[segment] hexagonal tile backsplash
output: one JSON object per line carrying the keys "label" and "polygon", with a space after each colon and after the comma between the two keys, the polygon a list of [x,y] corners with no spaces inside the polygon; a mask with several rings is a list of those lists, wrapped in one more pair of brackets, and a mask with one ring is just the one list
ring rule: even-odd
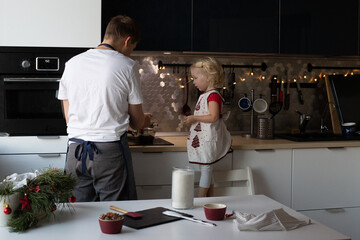
{"label": "hexagonal tile backsplash", "polygon": [[[261,94],[270,105],[270,84],[272,76],[276,75],[283,81],[287,77],[290,82],[295,80],[301,83],[313,83],[308,85],[313,87],[302,89],[304,105],[299,104],[296,88],[290,88],[290,107],[286,112],[283,108],[274,118],[275,124],[275,132],[280,132],[297,129],[299,125],[299,116],[295,110],[311,115],[311,119],[307,127],[308,131],[320,129],[320,119],[323,118],[326,126],[331,129],[331,124],[324,78],[318,76],[333,74],[346,74],[351,70],[333,70],[315,69],[308,73],[307,66],[309,62],[314,66],[359,66],[360,60],[355,57],[332,58],[285,56],[254,56],[214,55],[223,65],[251,65],[260,66],[263,62],[268,66],[264,72],[259,68],[225,68],[225,87],[229,82],[231,70],[235,72],[236,83],[233,98],[229,99],[228,105],[224,105],[223,112],[231,111],[230,117],[226,122],[228,129],[234,133],[250,133],[251,125],[251,111],[243,112],[238,107],[238,100],[246,94],[251,98],[251,92],[254,91],[254,100]],[[153,118],[159,125],[158,132],[173,132],[186,133],[189,128],[183,122],[182,108],[185,103],[186,93],[185,83],[186,73],[190,77],[188,67],[167,67],[163,70],[158,69],[159,60],[166,64],[190,64],[203,55],[187,54],[178,54],[166,55],[150,53],[136,53],[132,58],[139,63],[144,101],[143,106],[145,112],[153,113]],[[189,99],[188,104],[193,111],[198,96],[198,92],[190,79],[189,86]],[[257,113],[254,113],[254,130],[256,133]],[[266,115],[271,116],[267,110]]]}

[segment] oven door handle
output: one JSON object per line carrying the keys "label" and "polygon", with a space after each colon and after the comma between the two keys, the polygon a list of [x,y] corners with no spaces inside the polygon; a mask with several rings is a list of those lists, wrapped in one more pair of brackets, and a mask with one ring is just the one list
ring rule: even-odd
{"label": "oven door handle", "polygon": [[4,82],[60,82],[60,79],[58,78],[4,78]]}

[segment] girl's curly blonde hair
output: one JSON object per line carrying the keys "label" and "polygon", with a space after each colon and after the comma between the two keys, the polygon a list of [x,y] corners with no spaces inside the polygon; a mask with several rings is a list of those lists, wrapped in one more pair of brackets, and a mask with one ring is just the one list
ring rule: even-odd
{"label": "girl's curly blonde hair", "polygon": [[191,68],[199,68],[203,70],[209,77],[210,84],[212,84],[214,88],[215,87],[219,88],[223,82],[224,80],[224,71],[222,66],[219,61],[212,57],[207,57],[196,60],[191,66]]}

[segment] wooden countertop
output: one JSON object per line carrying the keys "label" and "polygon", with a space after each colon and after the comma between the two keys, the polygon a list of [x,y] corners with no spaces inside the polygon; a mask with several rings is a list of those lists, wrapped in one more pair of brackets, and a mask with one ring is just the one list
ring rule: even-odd
{"label": "wooden countertop", "polygon": [[[259,150],[282,149],[290,149],[313,148],[330,148],[353,147],[360,147],[360,141],[324,141],[302,142],[296,142],[279,138],[263,140],[254,138],[245,137],[238,135],[232,135],[232,146],[233,150]],[[187,136],[158,136],[169,142],[175,144],[171,146],[131,146],[130,148],[132,152],[183,152],[187,151],[186,144],[186,140]]]}

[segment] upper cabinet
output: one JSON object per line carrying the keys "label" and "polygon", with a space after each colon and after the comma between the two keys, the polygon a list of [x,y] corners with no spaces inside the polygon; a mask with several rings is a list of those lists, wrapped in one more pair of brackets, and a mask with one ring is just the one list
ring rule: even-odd
{"label": "upper cabinet", "polygon": [[104,0],[102,3],[102,38],[107,24],[113,16],[123,14],[131,17],[138,23],[141,29],[141,40],[135,50],[160,51],[191,51],[191,0],[173,0],[159,1],[137,0],[128,1]]}
{"label": "upper cabinet", "polygon": [[193,51],[228,52],[259,53],[278,53],[278,45],[279,33],[278,29],[279,23],[279,11],[278,0],[253,0],[249,1],[229,0],[193,0]]}
{"label": "upper cabinet", "polygon": [[358,0],[329,1],[325,0],[281,0],[280,49],[280,54],[309,54],[332,55],[358,55]]}
{"label": "upper cabinet", "polygon": [[120,14],[125,14],[135,19],[142,28],[142,38],[136,49],[150,51],[180,51],[213,52],[260,53],[287,54],[332,55],[354,56],[359,55],[359,0],[330,1],[326,0],[209,0],[185,0],[179,1],[175,0],[159,1],[137,0],[107,0],[102,2],[102,37],[105,30],[106,25],[113,16]]}

